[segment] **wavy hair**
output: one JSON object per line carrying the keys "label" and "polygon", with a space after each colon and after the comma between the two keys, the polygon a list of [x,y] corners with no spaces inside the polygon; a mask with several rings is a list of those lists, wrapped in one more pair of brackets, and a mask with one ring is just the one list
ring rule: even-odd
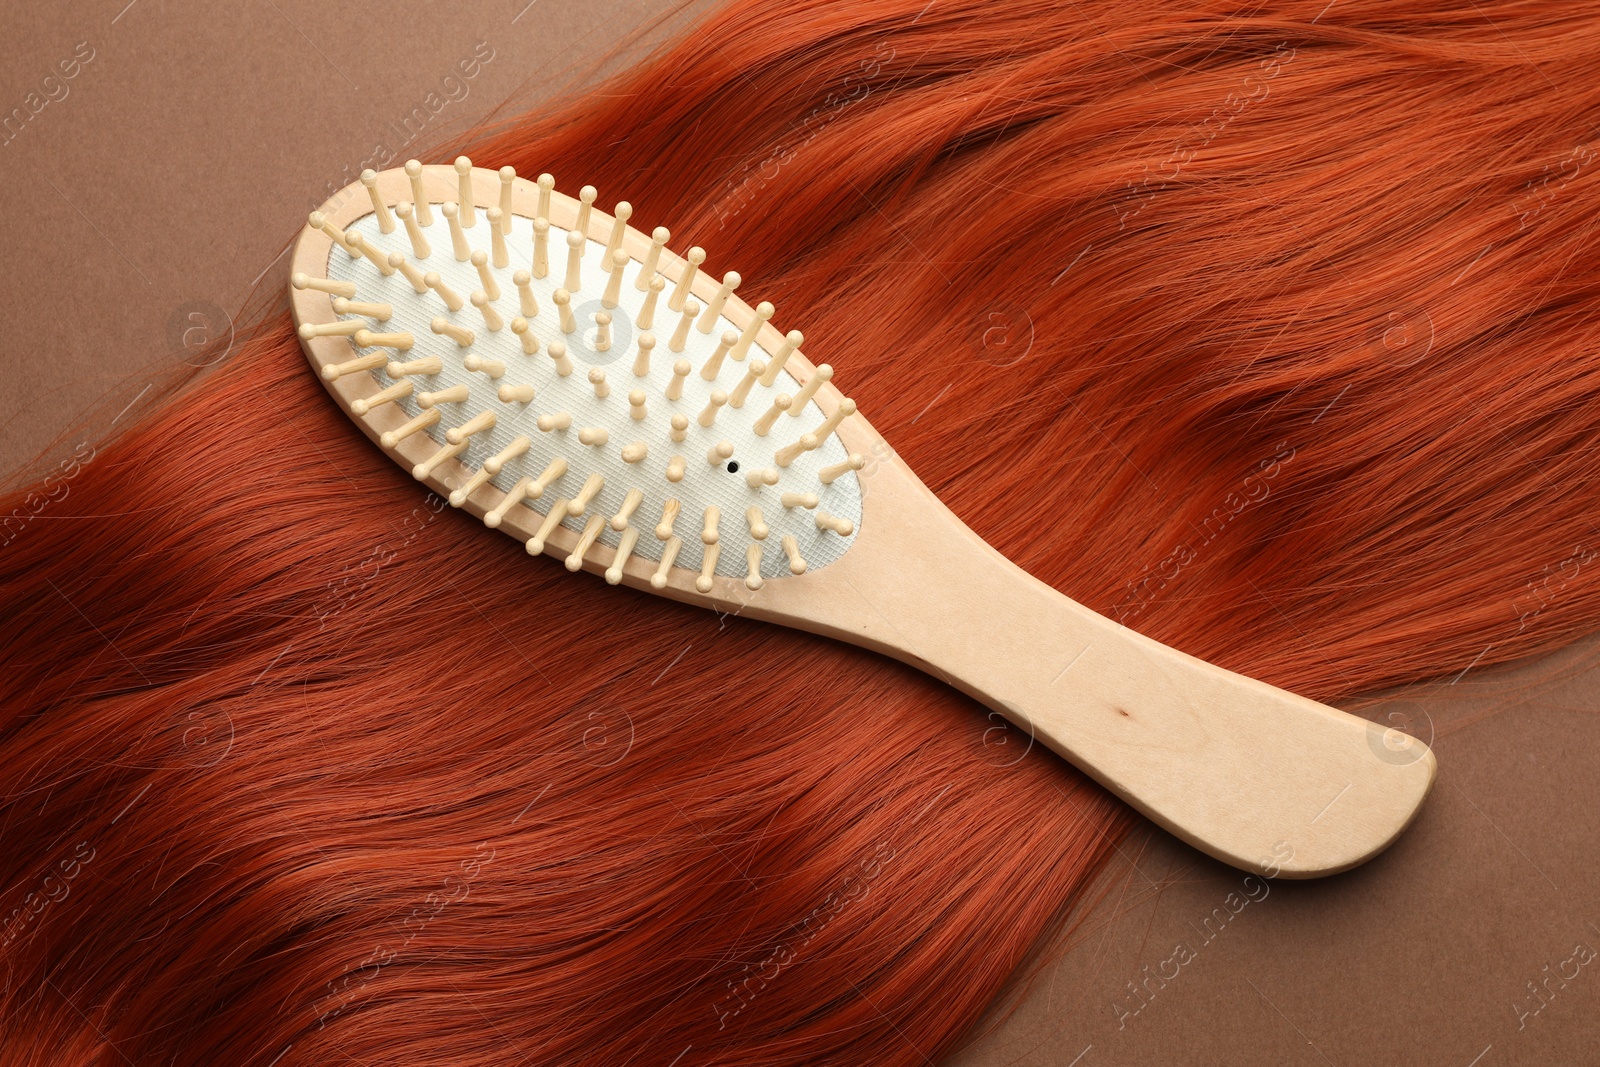
{"label": "wavy hair", "polygon": [[[1098,787],[935,679],[856,648],[568,575],[431,496],[356,433],[312,378],[281,309],[240,341],[228,360],[53,476],[0,500],[0,921],[0,1063],[921,1064],[951,1051],[1068,918],[1134,817]],[[774,302],[924,480],[985,539],[1067,595],[1189,653],[1326,701],[1550,650],[1600,627],[1600,589],[1589,581],[1600,436],[1600,252],[1594,242],[1593,116],[1600,112],[1600,16],[1548,0],[1267,0],[1261,3],[1010,0],[731,0],[682,36],[563,108],[502,119],[440,152],[595,186],[745,276],[744,290]]]}

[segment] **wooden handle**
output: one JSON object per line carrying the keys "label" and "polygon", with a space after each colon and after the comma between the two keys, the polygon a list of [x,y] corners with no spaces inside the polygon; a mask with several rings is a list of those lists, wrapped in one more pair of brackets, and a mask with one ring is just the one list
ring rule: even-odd
{"label": "wooden handle", "polygon": [[1018,568],[964,525],[893,455],[863,473],[865,511],[857,542],[843,558],[803,580],[767,583],[765,603],[753,596],[744,611],[846,639],[916,665],[997,710],[1182,840],[1238,868],[1292,878],[1318,877],[1354,867],[1386,848],[1410,824],[1432,783],[1436,761],[1429,747],[1409,736],[1197,659],[1154,641],[1082,606]]}

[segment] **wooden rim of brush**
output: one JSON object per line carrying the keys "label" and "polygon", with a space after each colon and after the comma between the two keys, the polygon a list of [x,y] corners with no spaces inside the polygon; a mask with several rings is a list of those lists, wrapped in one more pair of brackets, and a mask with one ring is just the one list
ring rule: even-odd
{"label": "wooden rim of brush", "polygon": [[[344,374],[331,381],[321,378],[322,367],[352,358],[344,336],[300,339],[310,366],[349,419],[398,465],[408,470],[445,448],[425,433],[412,434],[389,448],[379,438],[407,421],[403,411],[393,404],[378,405],[362,415],[351,409],[354,401],[371,397],[382,389],[370,373]],[[774,589],[809,577],[813,586],[828,567],[766,583],[760,591],[747,590],[743,577],[713,574],[711,591],[702,594],[694,585],[699,572],[673,564],[665,589],[650,586],[657,561],[633,554],[622,569],[622,583],[704,607],[708,603],[736,611],[750,611]],[[290,273],[326,280],[334,241],[326,232],[306,225],[292,248]],[[316,209],[342,231],[375,211],[366,186],[357,180],[337,192]],[[848,454],[887,455],[891,449],[859,410],[834,430]],[[330,293],[290,285],[287,292],[296,323],[324,324],[339,321]],[[435,207],[457,197],[459,176],[453,165],[423,165],[420,176]],[[413,198],[411,178],[402,167],[377,172],[375,189],[390,209]],[[420,482],[443,499],[473,471],[456,457],[442,463]],[[496,528],[525,541],[536,534],[545,514],[528,507],[512,507]],[[473,167],[471,175],[478,212],[499,202],[501,180],[498,170]],[[529,219],[537,217],[541,191],[535,182],[519,176],[512,183],[512,212]],[[569,230],[575,225],[581,203],[576,198],[550,190],[550,225]],[[472,493],[461,507],[481,520],[504,494],[491,483]],[[546,555],[567,555],[576,547],[583,533],[561,524],[546,539]],[[650,236],[627,224],[619,247],[636,263],[642,263],[651,246]],[[721,313],[742,330],[755,318],[755,310],[735,293],[727,294]],[[615,549],[596,541],[584,555],[583,570],[602,575],[614,562]],[[718,291],[722,279],[700,268],[689,286],[692,295],[704,307]],[[614,216],[594,206],[590,209],[586,237],[603,245],[607,242]],[[664,247],[655,270],[674,286],[688,264],[682,256]],[[768,321],[761,326],[754,343],[769,360],[784,342],[785,333]],[[831,415],[845,396],[830,379],[812,397],[825,415]],[[798,348],[790,353],[784,366],[797,380],[804,381],[817,370]],[[866,492],[863,484],[861,527],[868,525]],[[775,616],[792,625],[787,614]]]}

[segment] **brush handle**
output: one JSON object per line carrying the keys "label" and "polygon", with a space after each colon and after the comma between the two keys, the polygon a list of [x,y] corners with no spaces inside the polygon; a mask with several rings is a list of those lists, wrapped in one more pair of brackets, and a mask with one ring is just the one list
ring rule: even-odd
{"label": "brush handle", "polygon": [[1432,783],[1436,760],[1426,745],[1408,736],[1177,651],[1083,607],[1013,564],[960,521],[894,456],[865,478],[865,512],[857,542],[846,556],[804,582],[770,584],[796,596],[781,606],[787,621],[871,647],[922,668],[993,707],[1183,841],[1237,867],[1295,879],[1347,870],[1383,850],[1410,823]]}

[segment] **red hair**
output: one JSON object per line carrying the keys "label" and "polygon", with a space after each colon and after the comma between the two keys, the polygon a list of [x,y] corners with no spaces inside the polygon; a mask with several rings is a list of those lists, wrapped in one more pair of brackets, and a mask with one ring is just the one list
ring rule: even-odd
{"label": "red hair", "polygon": [[[571,576],[431,497],[356,433],[322,393],[281,312],[240,343],[227,363],[105,444],[0,549],[0,906],[0,1064],[413,1062],[919,1064],[950,1051],[1077,900],[1131,818],[1098,788],[941,683],[862,650]],[[464,146],[480,163],[593,184],[745,276],[741,291],[772,300],[929,485],[988,541],[1070,596],[1186,651],[1325,701],[1549,650],[1600,627],[1600,593],[1588,579],[1600,421],[1600,254],[1586,236],[1596,204],[1589,119],[1600,102],[1600,21],[1576,5],[1277,1],[1236,15],[1228,4],[794,0],[778,7],[734,0],[683,39],[558,113],[510,119]],[[37,485],[0,502],[0,515],[35,507]],[[1563,71],[1558,93],[1529,64]]]}

